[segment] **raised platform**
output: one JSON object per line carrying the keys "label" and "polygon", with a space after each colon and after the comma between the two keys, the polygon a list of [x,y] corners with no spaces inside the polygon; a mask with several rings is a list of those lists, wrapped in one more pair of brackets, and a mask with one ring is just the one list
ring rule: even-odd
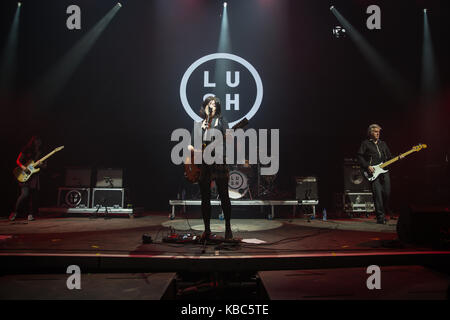
{"label": "raised platform", "polygon": [[265,292],[265,298],[272,300],[396,300],[448,300],[447,293],[450,282],[448,275],[420,266],[383,266],[381,270],[381,290],[368,290],[365,284],[368,278],[367,267],[361,268],[298,270],[276,271],[264,271],[257,273]]}
{"label": "raised platform", "polygon": [[[293,206],[293,211],[294,217],[296,210],[297,206],[312,206],[313,210],[312,216],[315,217],[315,207],[320,202],[317,200],[305,200],[301,201],[297,200],[231,200],[231,206],[271,206],[271,212],[267,218],[271,219],[275,218],[274,206]],[[201,200],[169,200],[169,204],[172,208],[170,219],[175,219],[175,206],[201,206]],[[221,206],[221,201],[219,200],[211,200],[211,206]],[[223,219],[223,212],[220,216],[221,219]]]}
{"label": "raised platform", "polygon": [[[374,218],[331,220],[326,221],[304,218],[267,220],[263,219],[231,219],[234,242],[219,242],[224,233],[224,221],[211,219],[211,228],[219,241],[207,242],[202,241],[178,243],[164,241],[170,234],[201,236],[204,226],[197,213],[187,214],[182,218],[168,219],[166,212],[145,212],[130,220],[127,216],[68,216],[52,214],[37,217],[35,221],[28,221],[23,215],[12,222],[0,218],[0,289],[0,297],[8,299],[172,299],[196,297],[206,299],[224,290],[216,288],[208,288],[212,282],[209,276],[216,275],[221,279],[231,279],[229,297],[248,299],[257,288],[264,288],[268,299],[342,298],[357,299],[359,295],[355,285],[364,285],[368,274],[362,272],[370,265],[376,265],[389,272],[391,266],[401,266],[414,271],[415,266],[445,273],[450,269],[450,250],[441,250],[404,244],[398,241],[395,227],[397,220],[391,220],[385,225],[377,224]],[[431,271],[422,274],[427,277],[424,281],[420,297],[442,298],[442,288],[448,284],[445,277],[428,277]],[[72,265],[78,265],[82,274],[82,290],[75,292],[66,288],[67,268]],[[383,272],[383,279],[399,280],[393,289],[414,290],[416,281],[409,278],[407,288],[397,276],[390,277]],[[420,296],[393,292],[384,291],[398,298]],[[357,291],[339,290],[341,284],[348,288],[350,284]],[[344,274],[353,279],[351,283],[344,281]],[[200,295],[193,294],[196,289],[206,291]],[[354,279],[354,270],[358,270],[362,273]],[[248,287],[239,287],[243,280]],[[436,290],[433,294],[422,290]],[[263,286],[256,284],[259,277]],[[39,295],[39,290],[44,290],[45,294]],[[143,242],[151,238],[151,243]]]}
{"label": "raised platform", "polygon": [[149,273],[129,274],[125,273],[107,274],[102,273],[82,274],[81,290],[68,290],[66,282],[69,275],[60,273],[58,274],[26,274],[0,275],[0,300],[113,300],[171,300],[175,298],[175,285],[176,273]]}

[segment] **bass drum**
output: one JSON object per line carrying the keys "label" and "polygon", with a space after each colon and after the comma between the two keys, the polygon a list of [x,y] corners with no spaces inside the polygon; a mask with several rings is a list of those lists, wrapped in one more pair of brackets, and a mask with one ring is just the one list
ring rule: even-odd
{"label": "bass drum", "polygon": [[230,199],[239,199],[245,196],[248,191],[249,188],[247,176],[242,172],[238,170],[232,170],[231,172],[230,170],[229,181],[229,195]]}

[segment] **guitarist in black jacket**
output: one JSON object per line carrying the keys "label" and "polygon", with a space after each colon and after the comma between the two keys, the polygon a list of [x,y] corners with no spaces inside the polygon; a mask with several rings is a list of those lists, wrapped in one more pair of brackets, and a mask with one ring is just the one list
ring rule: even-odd
{"label": "guitarist in black jacket", "polygon": [[[32,175],[28,181],[18,183],[21,191],[15,205],[15,210],[10,214],[9,219],[10,221],[14,221],[17,215],[24,205],[28,205],[28,220],[30,221],[34,220],[34,215],[36,215],[38,208],[38,193],[40,188],[39,173]],[[42,152],[41,148],[42,144],[42,140],[37,136],[33,136],[19,154],[16,162],[18,166],[24,170],[26,170],[25,164],[30,160],[37,161],[42,156]],[[45,168],[47,163],[43,162],[40,166]]]}
{"label": "guitarist in black jacket", "polygon": [[[378,124],[373,124],[368,127],[368,138],[362,142],[357,154],[358,161],[362,169],[367,171],[369,173],[373,173],[374,171],[373,165],[377,165],[390,160],[392,156],[386,142],[379,140],[381,128]],[[389,172],[387,172],[379,175],[378,178],[371,182],[376,214],[377,219],[377,223],[382,224],[386,223],[385,215],[389,212],[389,201],[391,186]]]}

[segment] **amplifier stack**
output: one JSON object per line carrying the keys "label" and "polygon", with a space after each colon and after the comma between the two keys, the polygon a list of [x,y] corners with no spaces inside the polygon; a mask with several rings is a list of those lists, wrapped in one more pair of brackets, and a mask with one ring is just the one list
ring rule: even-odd
{"label": "amplifier stack", "polygon": [[[124,204],[123,169],[101,168],[94,171],[90,168],[72,167],[67,167],[65,171],[65,186],[58,188],[58,197],[57,206],[65,208],[102,208],[106,207],[119,208],[123,208]],[[94,185],[91,181],[95,181]]]}
{"label": "amplifier stack", "polygon": [[364,213],[367,215],[375,210],[373,198],[369,181],[364,177],[357,159],[347,158],[344,161],[343,172],[344,170],[344,189],[342,203],[344,212],[348,213],[351,217],[355,213]]}

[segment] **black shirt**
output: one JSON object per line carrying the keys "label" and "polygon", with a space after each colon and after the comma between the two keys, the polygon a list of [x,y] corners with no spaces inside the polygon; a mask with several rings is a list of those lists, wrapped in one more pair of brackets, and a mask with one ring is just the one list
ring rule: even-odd
{"label": "black shirt", "polygon": [[[214,116],[211,122],[211,129],[213,128],[221,131],[223,136],[224,137],[225,137],[226,131],[229,127],[228,121],[222,116],[220,115],[218,116]],[[195,134],[199,134],[200,133],[200,129],[203,122],[203,119],[202,121],[194,123],[194,128],[192,132],[192,145],[194,145],[194,140]],[[202,144],[204,143],[207,145],[211,143],[213,141],[209,141],[205,140],[205,130],[201,128],[201,138]],[[224,140],[224,145],[225,143],[225,138]]]}
{"label": "black shirt", "polygon": [[32,160],[35,162],[41,158],[42,152],[40,151],[36,152],[33,148],[24,148],[21,152],[21,154],[19,160],[21,164],[25,166],[28,161]]}
{"label": "black shirt", "polygon": [[357,153],[358,162],[362,168],[366,169],[370,166],[377,165],[381,163],[385,162],[391,159],[392,157],[391,153],[387,145],[384,141],[378,140],[377,145],[372,139],[367,139],[362,142],[360,147]]}

